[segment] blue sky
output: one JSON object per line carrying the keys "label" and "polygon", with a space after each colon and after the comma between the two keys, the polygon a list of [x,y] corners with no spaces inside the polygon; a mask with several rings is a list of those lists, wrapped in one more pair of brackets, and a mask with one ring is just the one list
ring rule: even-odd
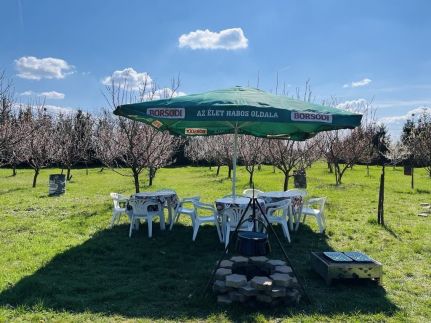
{"label": "blue sky", "polygon": [[303,88],[306,80],[310,79],[316,102],[336,96],[342,107],[345,101],[373,100],[377,118],[386,122],[395,136],[405,120],[412,112],[431,107],[431,1],[425,1],[236,1],[58,1],[5,0],[0,3],[2,39],[0,43],[0,67],[13,77],[18,100],[25,102],[31,97],[45,97],[48,105],[69,108],[80,108],[94,113],[106,104],[102,94],[104,83],[113,74],[119,76],[129,75],[133,81],[147,75],[162,87],[170,85],[170,79],[180,74],[182,93],[192,93],[238,85],[256,86],[259,73],[259,88],[275,92],[277,71],[281,88],[283,83],[291,95],[297,87]]}

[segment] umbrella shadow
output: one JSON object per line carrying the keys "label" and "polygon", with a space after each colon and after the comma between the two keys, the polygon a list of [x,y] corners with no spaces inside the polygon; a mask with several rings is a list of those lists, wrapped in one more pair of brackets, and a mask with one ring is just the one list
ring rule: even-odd
{"label": "umbrella shadow", "polygon": [[[82,244],[74,247],[56,256],[48,263],[33,274],[22,279],[0,293],[0,305],[16,307],[23,306],[29,308],[42,306],[52,310],[79,313],[88,312],[165,320],[170,319],[182,320],[193,319],[202,319],[212,315],[225,315],[234,320],[247,320],[248,315],[253,315],[256,311],[273,315],[291,315],[297,313],[381,313],[392,314],[398,308],[387,299],[383,288],[372,283],[339,283],[329,287],[309,268],[309,254],[311,250],[331,250],[324,236],[312,232],[308,227],[304,226],[293,237],[292,245],[283,241],[291,261],[299,274],[312,301],[310,305],[301,304],[298,308],[262,309],[253,309],[236,306],[224,307],[217,305],[215,297],[210,293],[202,298],[203,291],[217,260],[223,254],[223,245],[218,242],[216,230],[213,226],[204,226],[200,229],[195,243],[191,241],[192,231],[190,226],[176,225],[173,231],[160,231],[158,227],[154,227],[153,238],[148,240],[146,226],[128,239],[128,225],[119,225],[99,232]],[[281,257],[281,251],[273,240],[271,258]],[[280,238],[282,231],[276,228]]]}

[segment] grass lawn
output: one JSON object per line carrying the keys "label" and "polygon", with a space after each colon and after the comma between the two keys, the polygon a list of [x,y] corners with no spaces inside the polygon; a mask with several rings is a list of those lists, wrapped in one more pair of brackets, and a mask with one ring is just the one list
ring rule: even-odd
{"label": "grass lawn", "polygon": [[[302,304],[296,308],[260,309],[244,309],[238,306],[218,306],[213,295],[202,297],[202,292],[216,261],[224,248],[217,240],[215,228],[211,226],[201,227],[195,244],[191,241],[192,233],[190,223],[185,220],[174,227],[172,232],[159,230],[155,225],[152,240],[147,239],[146,225],[129,240],[127,219],[112,229],[108,228],[111,212],[110,191],[132,194],[133,184],[130,178],[120,176],[108,170],[91,169],[88,176],[84,170],[73,170],[73,181],[67,184],[67,193],[60,197],[48,197],[48,174],[59,172],[51,169],[42,171],[37,188],[31,189],[32,171],[19,169],[17,177],[9,177],[11,170],[0,169],[0,321],[114,321],[118,320],[167,321],[282,321],[396,321],[431,322],[431,218],[417,217],[420,202],[431,202],[431,181],[423,170],[415,170],[415,190],[410,190],[410,177],[404,176],[401,169],[387,168],[386,179],[385,214],[386,228],[376,225],[378,190],[380,168],[372,167],[368,178],[365,168],[359,166],[347,171],[340,187],[333,186],[334,179],[323,163],[314,165],[308,172],[309,196],[328,196],[326,212],[327,226],[326,235],[318,235],[315,220],[309,219],[292,237],[292,243],[285,245],[290,258],[304,283],[312,305]],[[383,287],[370,282],[338,282],[329,287],[309,268],[309,253],[316,250],[360,250],[384,264]],[[174,188],[180,196],[200,195],[204,201],[210,202],[230,192],[230,181],[226,179],[226,168],[216,178],[214,169],[200,167],[160,169],[151,190]],[[278,190],[282,188],[283,177],[279,172],[273,173],[272,167],[266,166],[255,175],[256,187],[262,190]],[[242,168],[239,172],[239,191],[246,187],[248,178]],[[276,244],[272,242],[274,258],[281,256]]]}

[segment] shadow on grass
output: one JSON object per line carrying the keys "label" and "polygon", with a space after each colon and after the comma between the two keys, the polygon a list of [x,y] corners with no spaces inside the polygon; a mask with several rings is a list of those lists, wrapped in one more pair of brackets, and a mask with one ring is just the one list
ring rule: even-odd
{"label": "shadow on grass", "polygon": [[389,233],[395,238],[399,240],[400,241],[402,241],[401,237],[390,227],[387,225],[383,225],[384,229]]}
{"label": "shadow on grass", "polygon": [[419,194],[430,194],[431,192],[431,190],[423,189],[416,189],[416,192]]}
{"label": "shadow on grass", "polygon": [[431,194],[431,190],[423,189],[416,189],[412,190],[406,191],[399,190],[395,190],[394,193],[401,194],[406,194],[410,195],[419,194]]}
{"label": "shadow on grass", "polygon": [[26,189],[21,187],[19,188],[14,188],[2,190],[0,192],[0,196],[3,195],[9,194],[15,192],[24,190]]}
{"label": "shadow on grass", "polygon": [[[191,241],[192,231],[189,226],[175,225],[173,232],[164,232],[155,227],[152,239],[148,239],[146,225],[129,239],[127,225],[120,225],[113,228],[98,232],[91,239],[56,256],[50,262],[30,276],[24,278],[0,294],[0,305],[21,306],[30,308],[42,306],[56,311],[68,311],[78,313],[86,311],[107,315],[114,314],[130,317],[143,317],[151,319],[174,319],[178,320],[193,319],[199,320],[214,315],[225,315],[234,320],[249,320],[258,311],[266,314],[282,316],[308,313],[332,315],[338,313],[383,313],[390,315],[396,311],[396,306],[387,299],[384,289],[371,282],[359,283],[341,283],[329,287],[309,268],[309,251],[319,251],[330,250],[326,237],[312,232],[307,226],[303,226],[293,236],[292,244],[283,241],[290,259],[300,276],[313,303],[309,305],[301,304],[298,308],[256,309],[242,308],[238,306],[222,307],[217,305],[215,298],[211,293],[206,297],[202,297],[203,290],[209,278],[216,261],[223,251],[223,247],[217,240],[217,236],[214,226],[202,226],[195,243]],[[271,237],[272,251],[271,258],[281,258],[281,252]]]}

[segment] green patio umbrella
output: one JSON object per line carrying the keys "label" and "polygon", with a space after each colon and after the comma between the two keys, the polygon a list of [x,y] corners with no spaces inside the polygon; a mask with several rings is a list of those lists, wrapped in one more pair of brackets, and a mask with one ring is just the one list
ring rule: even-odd
{"label": "green patio umbrella", "polygon": [[165,99],[118,106],[115,110],[114,114],[146,123],[161,131],[167,130],[172,134],[182,136],[204,136],[226,134],[235,134],[233,160],[232,194],[235,195],[237,148],[237,134],[245,134],[267,138],[302,140],[313,137],[317,132],[348,128],[354,128],[360,124],[363,115],[344,110],[296,100],[283,96],[274,95],[258,89],[237,86],[232,88]]}

